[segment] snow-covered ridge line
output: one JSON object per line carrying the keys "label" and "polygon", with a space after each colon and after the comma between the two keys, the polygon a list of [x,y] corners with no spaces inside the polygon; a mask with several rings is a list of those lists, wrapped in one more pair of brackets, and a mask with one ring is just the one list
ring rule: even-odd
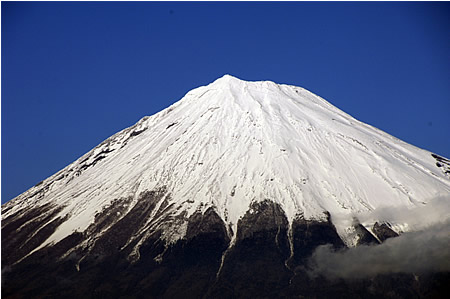
{"label": "snow-covered ridge line", "polygon": [[[120,131],[56,174],[4,205],[3,219],[20,212],[49,203],[64,207],[56,217],[69,217],[41,247],[61,240],[75,231],[83,232],[95,221],[95,216],[116,199],[131,198],[129,210],[136,206],[142,193],[163,188],[171,195],[166,197],[166,216],[179,222],[160,224],[164,228],[166,241],[171,242],[183,237],[185,232],[182,221],[195,213],[212,207],[235,234],[238,222],[249,209],[251,203],[269,199],[280,205],[290,222],[301,214],[306,219],[324,220],[324,212],[329,212],[340,236],[353,245],[352,219],[360,214],[388,207],[410,209],[420,206],[436,197],[450,195],[450,180],[436,165],[436,160],[429,152],[408,144],[386,133],[359,121],[303,88],[266,81],[247,82],[227,75],[210,84],[190,91],[178,102],[150,117],[145,117],[132,127]],[[396,223],[392,220],[390,224],[397,230],[408,228],[404,223]]]}

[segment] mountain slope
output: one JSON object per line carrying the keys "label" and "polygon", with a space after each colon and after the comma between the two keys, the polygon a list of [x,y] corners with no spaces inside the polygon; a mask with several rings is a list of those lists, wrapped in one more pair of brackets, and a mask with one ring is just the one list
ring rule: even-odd
{"label": "mountain slope", "polygon": [[[223,275],[231,285],[245,287],[240,269],[264,269],[269,262],[273,270],[274,289],[280,288],[280,279],[287,283],[317,246],[329,243],[338,248],[375,243],[415,228],[405,222],[398,222],[392,215],[369,217],[360,222],[357,216],[388,207],[407,210],[426,205],[435,197],[450,195],[449,160],[408,144],[351,117],[317,96],[301,88],[269,82],[247,82],[227,75],[206,86],[189,91],[179,102],[152,116],[141,119],[137,124],[114,135],[73,163],[3,206],[2,215],[2,259],[4,265],[20,268],[44,253],[68,264],[72,275],[83,272],[85,279],[105,274],[109,268],[148,267],[161,284],[167,275],[185,282],[203,282],[197,289],[215,291],[209,287]],[[133,276],[129,281],[139,281],[154,291],[162,287],[149,287],[151,278]],[[203,273],[204,279],[189,277],[182,267],[198,269],[192,273]],[[162,269],[173,269],[160,277]],[[166,283],[174,293],[173,281]],[[267,275],[262,274],[261,281],[267,280]],[[168,298],[180,295],[167,293]]]}

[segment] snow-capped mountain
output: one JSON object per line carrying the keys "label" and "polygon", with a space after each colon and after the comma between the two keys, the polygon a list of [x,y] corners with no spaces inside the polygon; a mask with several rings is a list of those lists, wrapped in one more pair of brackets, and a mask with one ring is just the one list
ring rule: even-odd
{"label": "snow-capped mountain", "polygon": [[[2,259],[15,275],[26,273],[26,265],[45,253],[66,266],[73,280],[96,277],[96,266],[113,256],[120,269],[145,265],[151,270],[148,275],[161,283],[158,267],[183,256],[183,261],[201,257],[208,260],[205,273],[215,274],[198,288],[220,297],[210,286],[219,283],[221,276],[233,277],[233,266],[227,264],[247,256],[254,243],[265,249],[262,255],[274,253],[281,262],[274,266],[280,278],[298,275],[296,270],[318,245],[332,243],[336,248],[356,246],[363,243],[378,243],[407,231],[415,230],[414,226],[391,215],[368,216],[371,212],[387,208],[408,210],[427,205],[432,199],[450,195],[450,160],[413,146],[359,121],[303,88],[266,81],[248,82],[226,75],[208,85],[191,90],[181,100],[153,116],[145,117],[133,126],[114,135],[65,168],[4,205],[2,209]],[[154,296],[178,297],[172,286],[156,287],[148,276],[134,280],[149,288]],[[154,290],[160,288],[173,290],[161,294]],[[185,278],[183,270],[174,276]],[[195,254],[187,252],[191,245]],[[268,235],[274,244],[267,244]],[[26,286],[34,291],[32,283]]]}

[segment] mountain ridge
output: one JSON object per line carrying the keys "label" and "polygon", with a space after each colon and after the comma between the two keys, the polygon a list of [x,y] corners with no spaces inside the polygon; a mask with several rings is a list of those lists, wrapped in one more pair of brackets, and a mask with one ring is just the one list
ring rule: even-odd
{"label": "mountain ridge", "polygon": [[[409,208],[439,195],[440,188],[449,192],[450,184],[446,178],[435,173],[434,158],[427,152],[406,144],[392,136],[359,122],[322,99],[301,88],[265,81],[247,82],[226,74],[207,86],[197,88],[187,93],[183,99],[151,117],[145,117],[133,126],[113,135],[91,151],[55,175],[52,182],[76,180],[86,171],[91,171],[124,148],[128,149],[120,158],[119,164],[114,160],[100,171],[117,171],[117,163],[127,172],[116,179],[120,180],[128,175],[127,181],[120,183],[130,190],[120,193],[123,186],[115,187],[115,179],[101,180],[88,178],[73,185],[75,190],[70,196],[70,201],[86,194],[95,199],[84,200],[83,204],[90,206],[88,210],[100,212],[102,206],[110,200],[105,198],[134,196],[134,203],[139,193],[171,185],[168,192],[174,194],[174,199],[184,198],[187,202],[184,208],[190,216],[203,203],[203,210],[212,206],[216,208],[224,221],[232,225],[235,232],[238,219],[243,216],[252,201],[266,198],[279,199],[289,221],[301,214],[308,219],[325,219],[322,213],[329,212],[333,214],[349,209],[354,213],[373,210],[385,203],[367,193],[367,189],[381,197],[395,198],[388,205],[404,205]],[[74,230],[86,228],[93,219],[92,211],[90,220],[72,218],[73,223],[66,233],[49,239],[43,246],[53,241],[57,242]],[[52,184],[34,187],[18,198],[39,196],[39,192],[51,193]],[[409,179],[400,172],[390,174],[393,160],[402,171],[414,170],[416,177]],[[345,178],[342,172],[353,157],[345,154],[350,150],[359,163],[349,168],[353,174]],[[149,153],[147,141],[143,137],[159,140],[153,144],[157,151],[151,159],[141,158]],[[202,178],[187,186],[177,183],[197,175]],[[91,190],[93,182],[109,194],[97,195]],[[432,187],[413,186],[419,179],[426,178]],[[169,164],[164,158],[158,167],[149,166],[159,157],[168,157]],[[361,167],[369,168],[373,174],[365,182],[361,174],[369,172]],[[203,199],[189,204],[190,199],[203,193]],[[124,164],[144,165],[134,173],[132,168]],[[181,159],[183,152],[192,152],[192,157]],[[62,189],[66,194],[54,194],[59,198],[68,198],[66,189]],[[338,227],[339,232],[345,241],[345,228]],[[319,187],[309,190],[307,185],[312,183]],[[384,185],[396,190],[395,197]],[[355,188],[355,180],[366,189]],[[140,187],[146,179],[154,182]],[[216,176],[215,180],[203,179],[207,176]],[[302,142],[315,149],[308,151]],[[370,133],[369,138],[361,138],[362,134]],[[132,148],[126,144],[140,142]],[[69,214],[77,214],[75,206]],[[330,140],[334,141],[333,147],[326,143]],[[367,166],[369,158],[376,161]],[[218,169],[227,169],[218,175]],[[28,194],[38,188],[37,194]],[[300,172],[294,167],[307,169]],[[273,186],[282,183],[284,188]],[[324,201],[324,196],[334,200]],[[314,174],[314,167],[321,170]],[[397,231],[404,229],[398,224]],[[303,195],[303,200],[294,199]],[[377,181],[378,187],[371,186]],[[242,161],[235,164],[229,161]],[[279,182],[286,178],[288,182]]]}

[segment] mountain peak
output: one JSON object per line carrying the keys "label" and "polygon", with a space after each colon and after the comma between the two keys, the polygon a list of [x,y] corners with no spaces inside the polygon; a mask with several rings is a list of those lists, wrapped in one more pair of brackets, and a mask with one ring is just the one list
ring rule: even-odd
{"label": "mountain peak", "polygon": [[226,74],[221,77],[215,80],[218,81],[218,80],[225,81],[230,81],[235,80],[242,81],[244,81],[236,77],[229,74]]}
{"label": "mountain peak", "polygon": [[238,78],[229,74],[226,74],[221,77],[215,80],[212,84],[235,85],[241,84],[250,85],[257,85],[258,87],[262,85],[265,86],[278,86],[278,84],[274,82],[270,81],[264,80],[249,81]]}
{"label": "mountain peak", "polygon": [[227,74],[226,74],[221,77],[215,80],[215,81],[211,83],[216,86],[218,85],[227,86],[238,84],[246,83],[247,82],[231,75]]}

